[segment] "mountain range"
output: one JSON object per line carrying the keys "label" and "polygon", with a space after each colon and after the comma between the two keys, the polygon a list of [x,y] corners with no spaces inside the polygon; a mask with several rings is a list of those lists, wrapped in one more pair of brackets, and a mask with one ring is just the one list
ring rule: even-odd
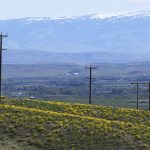
{"label": "mountain range", "polygon": [[80,63],[84,64],[91,63],[99,63],[103,62],[114,63],[118,62],[122,63],[140,61],[150,61],[150,12],[139,12],[137,13],[125,13],[123,14],[119,13],[108,15],[99,15],[101,14],[75,17],[49,18],[45,17],[41,18],[30,18],[12,19],[0,20],[0,30],[4,33],[8,33],[9,37],[4,39],[4,47],[8,47],[8,50],[4,52],[4,63],[11,64],[25,64],[48,63]]}

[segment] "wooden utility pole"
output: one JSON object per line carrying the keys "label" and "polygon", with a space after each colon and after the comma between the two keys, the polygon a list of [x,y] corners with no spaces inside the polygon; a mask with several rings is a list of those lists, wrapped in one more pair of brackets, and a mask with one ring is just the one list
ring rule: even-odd
{"label": "wooden utility pole", "polygon": [[3,49],[3,38],[8,37],[8,35],[3,35],[1,32],[0,37],[0,104],[1,102],[1,98],[2,94],[1,96],[2,92],[2,51],[7,49]]}
{"label": "wooden utility pole", "polygon": [[89,69],[89,104],[92,104],[92,72],[94,69],[98,69],[96,67],[88,66],[90,67],[85,67],[85,69]]}
{"label": "wooden utility pole", "polygon": [[149,87],[149,112],[150,110],[150,82],[148,83]]}
{"label": "wooden utility pole", "polygon": [[132,83],[130,84],[135,84],[136,86],[136,88],[137,92],[136,90],[137,98],[137,109],[139,109],[139,83],[138,82],[136,83]]}
{"label": "wooden utility pole", "polygon": [[[135,84],[137,87],[137,109],[139,109],[139,86],[140,84],[147,85],[149,83],[143,82],[134,82],[136,83],[132,83],[130,84]],[[149,111],[150,109],[150,82],[149,84]]]}

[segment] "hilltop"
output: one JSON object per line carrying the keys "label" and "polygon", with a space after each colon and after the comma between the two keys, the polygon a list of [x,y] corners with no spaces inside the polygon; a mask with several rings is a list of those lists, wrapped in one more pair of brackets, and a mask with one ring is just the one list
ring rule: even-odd
{"label": "hilltop", "polygon": [[59,150],[71,150],[84,150],[96,150],[103,149],[105,150],[120,149],[124,150],[129,149],[139,149],[146,150],[150,149],[150,111],[128,109],[108,107],[103,106],[89,105],[74,104],[57,102],[49,101],[43,101],[24,99],[13,99],[3,98],[2,102],[0,105],[0,137],[1,141],[0,145],[0,149],[8,149],[35,150],[33,149],[40,150],[50,149]]}

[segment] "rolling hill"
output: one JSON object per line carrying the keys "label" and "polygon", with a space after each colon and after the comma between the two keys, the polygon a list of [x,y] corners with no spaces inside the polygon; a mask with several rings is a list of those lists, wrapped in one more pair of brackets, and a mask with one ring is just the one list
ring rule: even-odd
{"label": "rolling hill", "polygon": [[0,149],[10,149],[37,150],[53,149],[60,150],[65,149],[63,150],[77,149],[94,150],[105,149],[103,150],[122,149],[124,150],[129,149],[137,149],[148,150],[150,147],[150,121],[149,123],[150,116],[150,112],[148,111],[117,108],[101,106],[89,105],[73,104],[56,102],[48,101],[49,102],[41,101],[24,99],[13,99],[3,98],[3,99],[0,105],[0,137],[1,141],[0,145]]}

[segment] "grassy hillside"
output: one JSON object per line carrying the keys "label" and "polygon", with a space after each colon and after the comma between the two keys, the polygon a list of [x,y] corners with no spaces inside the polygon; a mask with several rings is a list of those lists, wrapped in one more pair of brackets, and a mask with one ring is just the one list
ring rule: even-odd
{"label": "grassy hillside", "polygon": [[108,150],[133,149],[137,149],[141,150],[145,149],[150,150],[150,111],[141,111],[137,110],[107,107],[102,106],[86,105],[74,104],[55,102],[45,102],[43,101],[11,99],[4,98],[0,106],[0,149],[11,149],[32,150],[36,149],[43,150],[47,149],[48,150],[81,150],[97,150],[104,149]]}

